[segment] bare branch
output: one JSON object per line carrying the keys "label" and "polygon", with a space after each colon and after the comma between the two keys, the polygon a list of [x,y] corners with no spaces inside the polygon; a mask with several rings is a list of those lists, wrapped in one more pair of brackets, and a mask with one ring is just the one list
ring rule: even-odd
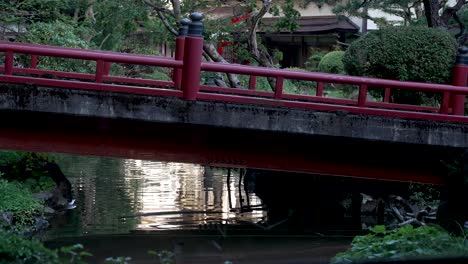
{"label": "bare branch", "polygon": [[459,33],[456,34],[455,37],[457,40],[459,46],[463,46],[466,42],[468,38],[468,32],[465,30],[465,26],[463,22],[459,17],[457,13],[454,13],[453,17],[455,21],[459,24]]}
{"label": "bare branch", "polygon": [[[262,7],[258,13],[253,16],[250,20],[248,35],[248,43],[249,49],[254,58],[260,65],[271,68],[274,67],[273,59],[269,53],[259,49],[257,41],[257,32],[258,24],[265,14],[270,10],[271,6],[271,0],[263,0],[262,3],[263,3]],[[275,88],[276,82],[274,78],[268,78],[268,81],[272,90],[276,89]]]}
{"label": "bare branch", "polygon": [[179,0],[171,0],[171,4],[172,2],[174,16],[177,22],[179,21],[181,17],[181,13],[180,2]]}
{"label": "bare branch", "polygon": [[449,7],[444,10],[441,16],[441,20],[446,24],[444,25],[448,25],[448,22],[451,17],[455,17],[453,16],[467,3],[466,0],[457,0],[456,4],[452,7]]}
{"label": "bare branch", "polygon": [[264,0],[263,3],[262,7],[258,13],[252,17],[250,21],[249,33],[249,47],[251,51],[256,58],[260,58],[260,53],[258,49],[257,37],[257,33],[258,23],[269,10],[271,8],[271,4],[270,0]]}
{"label": "bare branch", "polygon": [[157,14],[161,21],[168,30],[171,33],[176,36],[178,35],[178,31],[173,28],[170,24],[166,17],[165,16],[162,12],[157,11]]}
{"label": "bare branch", "polygon": [[111,35],[110,33],[108,34],[107,34],[103,40],[101,42],[98,48],[98,49],[102,49],[102,47]]}
{"label": "bare branch", "polygon": [[157,5],[153,3],[149,0],[144,0],[144,1],[148,6],[152,7],[155,11],[159,12],[175,17],[174,13],[172,12],[168,9],[162,6]]}

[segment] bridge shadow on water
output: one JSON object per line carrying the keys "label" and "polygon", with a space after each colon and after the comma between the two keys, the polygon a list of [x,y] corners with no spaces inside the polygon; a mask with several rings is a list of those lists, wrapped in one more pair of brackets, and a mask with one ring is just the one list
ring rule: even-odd
{"label": "bridge shadow on water", "polygon": [[[5,149],[100,156],[128,159],[160,161],[165,164],[175,162],[198,164],[198,174],[190,170],[184,177],[170,178],[170,174],[162,171],[147,173],[150,169],[143,166],[140,171],[130,167],[104,172],[113,162],[95,163],[96,171],[88,171],[90,163],[78,164],[76,156],[63,160],[56,158],[74,185],[74,192],[79,202],[78,211],[70,212],[58,219],[48,243],[52,247],[81,242],[94,253],[93,261],[100,262],[106,257],[120,255],[131,256],[139,263],[151,263],[151,257],[146,254],[148,249],[167,249],[175,253],[177,263],[221,263],[228,260],[239,263],[327,263],[332,256],[347,248],[352,237],[362,225],[355,212],[362,210],[352,204],[362,204],[355,194],[366,193],[381,195],[395,193],[406,196],[407,184],[400,181],[410,181],[443,184],[447,173],[440,161],[458,158],[462,153],[457,150],[426,146],[394,144],[318,136],[313,137],[296,134],[208,127],[204,126],[141,122],[32,113],[0,112],[0,148]],[[214,221],[206,215],[201,218],[179,217],[179,222],[160,218],[126,217],[124,230],[104,225],[106,214],[120,224],[123,216],[132,216],[139,212],[185,210],[222,211],[224,216],[238,221]],[[172,193],[178,198],[169,198],[169,202],[179,201],[175,207],[156,199],[160,193]],[[218,180],[209,180],[208,169],[222,167]],[[153,208],[145,207],[143,197],[153,197]],[[64,226],[80,232],[66,234]],[[351,200],[351,206],[344,207],[342,202],[346,199]],[[104,175],[121,175],[119,181]],[[153,227],[178,226],[170,230]],[[95,175],[91,181],[82,175]],[[183,203],[188,199],[199,201],[195,203]],[[156,174],[169,176],[151,179]],[[69,223],[73,219],[77,220],[76,226]],[[144,219],[151,221],[153,225],[144,223]],[[156,192],[150,186],[158,186]],[[214,206],[206,206],[209,200]]]}

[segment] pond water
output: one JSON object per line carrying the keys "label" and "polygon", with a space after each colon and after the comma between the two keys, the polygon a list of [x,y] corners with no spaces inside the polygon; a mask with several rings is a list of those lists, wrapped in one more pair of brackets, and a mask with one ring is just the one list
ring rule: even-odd
{"label": "pond water", "polygon": [[[265,218],[266,213],[261,210],[242,212],[230,209],[241,207],[241,198],[245,205],[246,194],[239,182],[239,171],[232,170],[228,185],[227,169],[205,167],[200,165],[151,161],[53,154],[52,156],[72,184],[77,207],[55,218],[45,238],[52,239],[58,237],[73,237],[87,235],[128,233],[135,230],[146,231],[157,230],[190,229],[198,228],[215,223],[219,224],[244,223],[248,222],[257,223]],[[248,194],[250,204],[261,204],[260,199],[253,194]],[[160,215],[135,216],[134,215],[153,213]]]}

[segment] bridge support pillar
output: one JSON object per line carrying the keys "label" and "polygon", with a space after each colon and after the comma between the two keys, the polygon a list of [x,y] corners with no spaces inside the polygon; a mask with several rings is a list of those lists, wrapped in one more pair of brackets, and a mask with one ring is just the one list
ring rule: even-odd
{"label": "bridge support pillar", "polygon": [[[466,87],[468,80],[468,48],[461,48],[457,56],[455,65],[453,69],[452,81],[452,85],[457,86],[461,86]],[[457,115],[464,115],[465,95],[452,94],[450,100],[450,104],[452,108],[452,114]]]}
{"label": "bridge support pillar", "polygon": [[201,24],[202,15],[199,13],[193,13],[189,16],[192,21],[189,25],[188,34],[189,35],[185,38],[185,42],[182,73],[181,88],[183,92],[183,98],[186,100],[196,100],[197,95],[200,87],[200,71],[202,59],[203,40],[202,33],[202,22]]}

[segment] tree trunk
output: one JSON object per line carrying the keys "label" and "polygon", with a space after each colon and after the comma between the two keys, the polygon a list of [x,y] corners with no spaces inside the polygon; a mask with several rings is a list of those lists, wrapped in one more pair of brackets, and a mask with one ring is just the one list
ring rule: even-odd
{"label": "tree trunk", "polygon": [[[267,51],[258,49],[257,34],[258,24],[260,20],[271,8],[271,4],[270,0],[264,0],[263,5],[259,12],[250,19],[250,22],[248,34],[248,43],[249,49],[253,57],[261,66],[273,68],[274,66],[273,59]],[[276,82],[274,78],[268,78],[268,81],[273,92],[275,89]]]}
{"label": "tree trunk", "polygon": [[441,26],[441,20],[439,15],[439,11],[440,7],[438,0],[423,0],[424,10],[428,26],[429,27],[437,28]]}
{"label": "tree trunk", "polygon": [[[213,43],[208,42],[204,41],[203,48],[207,55],[215,62],[225,63],[229,63],[217,52],[217,50],[213,44]],[[241,87],[240,82],[235,74],[227,74],[229,82],[231,87],[235,88],[239,88]]]}

